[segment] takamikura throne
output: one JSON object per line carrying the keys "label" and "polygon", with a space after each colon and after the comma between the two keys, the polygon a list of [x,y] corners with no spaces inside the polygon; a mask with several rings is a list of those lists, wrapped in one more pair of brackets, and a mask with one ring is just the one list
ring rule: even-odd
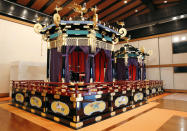
{"label": "takamikura throne", "polygon": [[147,98],[154,96],[163,92],[163,82],[156,80],[145,80],[146,78],[145,58],[151,54],[151,51],[145,52],[144,49],[139,49],[127,44],[117,44],[124,39],[128,42],[129,38],[125,37],[127,33],[123,23],[119,23],[119,29],[115,29],[98,22],[97,8],[92,8],[94,15],[92,21],[88,21],[83,17],[87,10],[86,5],[82,6],[75,4],[72,7],[75,11],[80,13],[80,19],[75,21],[71,18],[67,21],[61,19],[58,13],[62,8],[56,8],[57,13],[53,15],[54,24],[43,27],[40,23],[35,24],[34,28],[35,32],[42,35],[42,39],[50,45],[47,51],[47,77],[50,82],[39,81],[13,81],[12,104],[27,111],[34,113],[71,127],[77,129],[102,120],[115,115],[119,114],[128,110],[146,103]]}

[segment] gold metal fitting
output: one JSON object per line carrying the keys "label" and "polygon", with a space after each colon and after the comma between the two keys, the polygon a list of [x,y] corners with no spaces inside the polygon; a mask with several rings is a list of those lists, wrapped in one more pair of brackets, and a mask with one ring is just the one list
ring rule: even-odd
{"label": "gold metal fitting", "polygon": [[100,121],[102,118],[102,116],[97,116],[95,119],[96,122]]}
{"label": "gold metal fitting", "polygon": [[83,122],[76,123],[72,122],[70,122],[70,126],[75,128],[79,128],[83,126]]}

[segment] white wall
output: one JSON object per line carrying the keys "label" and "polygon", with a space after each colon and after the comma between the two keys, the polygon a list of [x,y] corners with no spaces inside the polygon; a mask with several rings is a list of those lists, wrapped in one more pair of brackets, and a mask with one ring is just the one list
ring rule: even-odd
{"label": "white wall", "polygon": [[9,88],[10,72],[11,63],[17,61],[21,62],[38,63],[42,64],[46,63],[46,46],[44,46],[43,52],[43,56],[41,56],[41,36],[36,34],[33,29],[32,27],[27,26],[19,24],[4,20],[0,19],[0,93],[7,93],[9,92]]}
{"label": "white wall", "polygon": [[159,63],[159,59],[158,55],[159,57],[158,44],[158,38],[152,38],[154,39],[150,39],[139,41],[139,46],[140,48],[143,47],[145,48],[145,51],[152,50],[153,52],[152,56],[148,57],[147,62],[148,65],[158,65]]}
{"label": "white wall", "polygon": [[[148,57],[146,65],[154,65],[173,64],[178,64],[187,63],[187,53],[173,54],[172,47],[172,41],[179,40],[180,40],[185,36],[187,40],[187,33],[183,33],[185,34],[173,35],[174,36],[161,37],[150,39],[131,42],[129,44],[133,45],[133,46],[141,48],[142,46],[145,47],[146,51],[150,50],[149,49],[153,50],[153,55],[149,57]],[[160,68],[147,68],[147,73],[146,71],[147,77],[147,79],[154,80],[160,80],[160,79],[164,81],[164,88],[167,89],[180,89],[187,90],[187,73],[174,73],[174,71],[173,67],[164,67]]]}

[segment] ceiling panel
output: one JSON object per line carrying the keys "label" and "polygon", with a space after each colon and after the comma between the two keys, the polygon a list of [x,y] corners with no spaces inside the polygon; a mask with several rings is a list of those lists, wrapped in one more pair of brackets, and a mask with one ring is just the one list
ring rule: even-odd
{"label": "ceiling panel", "polygon": [[[136,0],[136,1],[123,8],[116,12],[101,20],[106,21],[108,21],[116,17],[117,16],[121,15],[122,14],[126,15],[125,14],[125,12],[126,12],[135,7],[141,4],[142,2],[140,0]],[[145,5],[144,4],[144,6],[145,6]]]}
{"label": "ceiling panel", "polygon": [[[167,1],[167,3],[173,2],[178,2],[182,0],[155,0],[152,2],[155,4],[162,4],[163,2],[163,5],[165,1]],[[166,3],[165,3],[165,4],[166,4]]]}
{"label": "ceiling panel", "polygon": [[31,1],[29,0],[17,0],[17,4],[18,3],[22,5],[26,5]]}
{"label": "ceiling panel", "polygon": [[[107,7],[111,4],[115,2],[117,0],[108,0],[110,1],[106,0],[107,1],[103,2],[97,6],[98,10],[97,12],[98,12],[103,9]],[[93,15],[93,12],[91,11],[90,11],[86,14],[90,17],[94,16]]]}
{"label": "ceiling panel", "polygon": [[[124,1],[120,1],[116,4],[115,4],[110,8],[106,10],[99,15],[99,19],[100,19],[110,13],[114,11],[124,5]],[[128,1],[130,2],[131,0]]]}
{"label": "ceiling panel", "polygon": [[116,18],[111,21],[113,22],[123,20],[128,17],[133,15],[134,14],[138,13],[134,11],[136,10],[140,11],[146,8],[146,6],[144,5],[142,5],[130,11],[126,14]]}
{"label": "ceiling panel", "polygon": [[145,14],[150,12],[150,9],[148,8],[146,8],[141,11],[138,12],[140,13],[134,14],[137,16]]}
{"label": "ceiling panel", "polygon": [[66,2],[68,0],[55,0],[53,3],[48,6],[49,7],[45,9],[44,12],[44,13],[51,14],[53,13],[56,6],[58,6],[58,7]]}
{"label": "ceiling panel", "polygon": [[49,0],[36,0],[32,6],[30,7],[36,10],[40,10],[48,1]]}

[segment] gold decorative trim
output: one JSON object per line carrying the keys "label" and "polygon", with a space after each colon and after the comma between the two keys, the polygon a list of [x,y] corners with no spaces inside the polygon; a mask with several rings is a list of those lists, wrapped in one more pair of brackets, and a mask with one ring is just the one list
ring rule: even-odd
{"label": "gold decorative trim", "polygon": [[55,100],[56,99],[60,99],[60,95],[54,95]]}
{"label": "gold decorative trim", "polygon": [[81,101],[83,101],[83,97],[77,97],[79,98],[71,97],[70,96],[70,101],[76,102]]}
{"label": "gold decorative trim", "polygon": [[76,122],[76,116],[73,116],[73,121]]}
{"label": "gold decorative trim", "polygon": [[46,96],[46,93],[44,92],[42,92],[41,96]]}
{"label": "gold decorative trim", "polygon": [[25,89],[21,91],[24,93],[26,93],[27,90]]}
{"label": "gold decorative trim", "polygon": [[97,94],[103,94],[103,91],[98,91]]}
{"label": "gold decorative trim", "polygon": [[113,91],[117,92],[120,90],[116,89]]}
{"label": "gold decorative trim", "polygon": [[80,102],[75,103],[78,105],[75,107],[79,108],[80,104]]}
{"label": "gold decorative trim", "polygon": [[46,114],[42,112],[41,115],[41,116],[46,117]]}
{"label": "gold decorative trim", "polygon": [[101,95],[95,95],[95,98],[101,98],[103,96]]}
{"label": "gold decorative trim", "polygon": [[122,94],[126,94],[126,91],[122,91]]}
{"label": "gold decorative trim", "polygon": [[76,108],[76,102],[73,102],[73,107]]}
{"label": "gold decorative trim", "polygon": [[53,120],[59,122],[60,120],[60,118],[56,117],[52,118],[55,119]]}
{"label": "gold decorative trim", "polygon": [[116,114],[116,112],[111,112],[111,116],[117,115]]}
{"label": "gold decorative trim", "polygon": [[31,91],[31,95],[32,93],[34,96],[35,92],[36,91]]}
{"label": "gold decorative trim", "polygon": [[73,116],[73,121],[75,122],[79,122],[80,121],[80,117],[78,116]]}
{"label": "gold decorative trim", "polygon": [[30,112],[35,113],[35,110],[33,109],[30,110],[32,111]]}
{"label": "gold decorative trim", "polygon": [[97,116],[95,119],[96,122],[100,121],[102,118],[102,116]]}
{"label": "gold decorative trim", "polygon": [[123,108],[122,110],[124,113],[127,109],[128,108]]}
{"label": "gold decorative trim", "polygon": [[113,96],[115,95],[115,94],[114,92],[109,95]]}
{"label": "gold decorative trim", "polygon": [[22,106],[22,109],[26,110],[26,107],[24,106]]}
{"label": "gold decorative trim", "polygon": [[113,96],[111,96],[111,101],[113,101]]}
{"label": "gold decorative trim", "polygon": [[70,126],[75,128],[79,128],[83,126],[83,122],[76,123],[72,122],[70,122]]}

